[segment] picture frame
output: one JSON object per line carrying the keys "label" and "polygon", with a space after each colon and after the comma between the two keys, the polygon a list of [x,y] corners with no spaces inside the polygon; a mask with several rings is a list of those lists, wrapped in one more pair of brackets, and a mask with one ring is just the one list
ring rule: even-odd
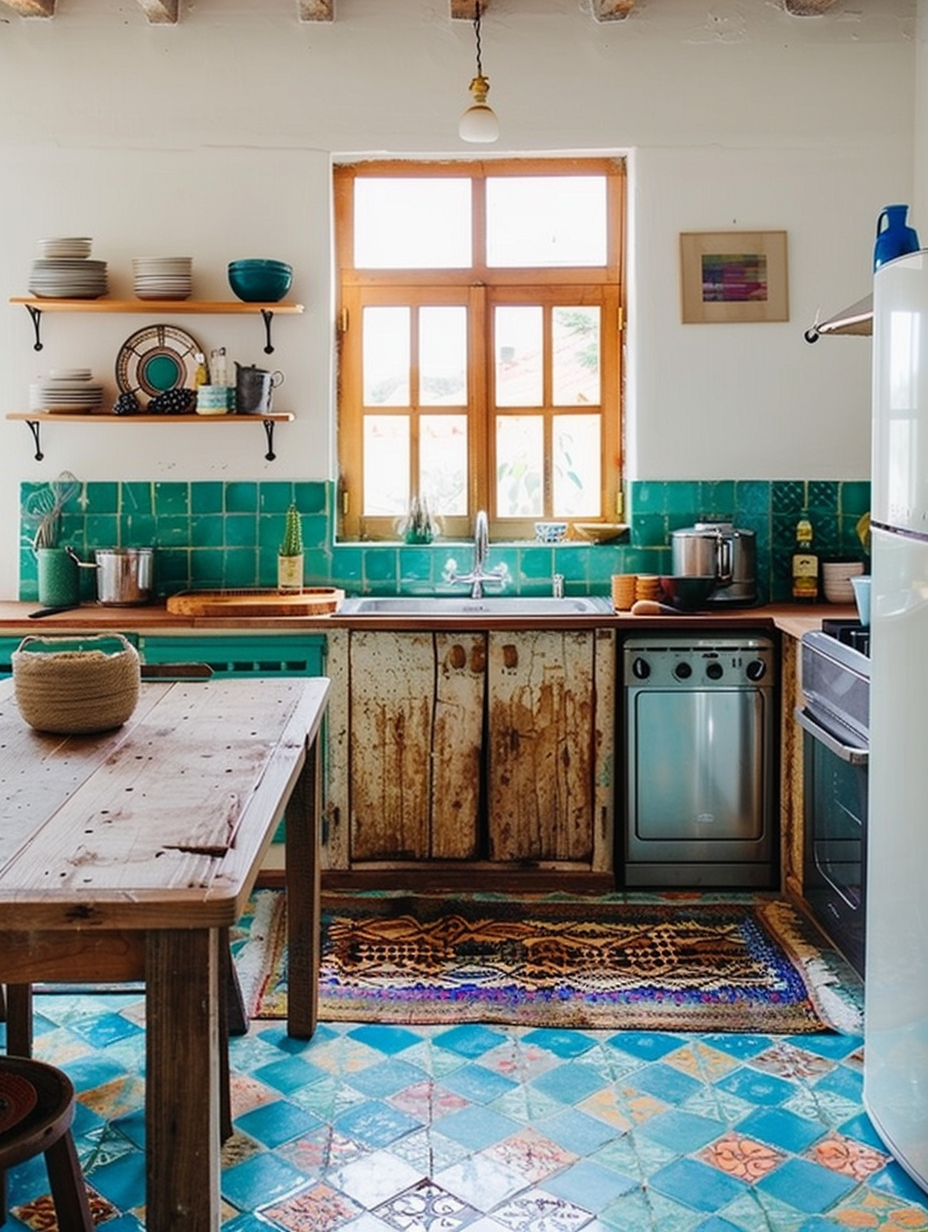
{"label": "picture frame", "polygon": [[682,323],[703,323],[780,322],[788,320],[787,231],[726,231],[722,232],[684,232],[680,234]]}

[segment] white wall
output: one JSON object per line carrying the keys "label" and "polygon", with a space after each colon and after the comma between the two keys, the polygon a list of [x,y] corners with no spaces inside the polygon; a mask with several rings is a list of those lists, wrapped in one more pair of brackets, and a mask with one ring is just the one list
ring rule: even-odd
{"label": "white wall", "polygon": [[[598,25],[576,0],[493,0],[483,28],[484,65],[504,135],[492,153],[633,150],[628,358],[629,475],[633,477],[865,478],[869,470],[869,343],[860,339],[825,339],[810,347],[801,336],[819,307],[826,316],[869,289],[873,228],[882,204],[912,199],[917,0],[839,0],[828,18],[792,19],[770,0],[643,0],[628,20]],[[309,311],[276,322],[274,363],[287,373],[275,405],[299,416],[278,432],[278,461],[267,464],[259,427],[47,425],[44,463],[35,463],[25,425],[0,419],[0,595],[17,592],[17,484],[71,469],[82,479],[315,478],[333,475],[329,162],[331,153],[488,154],[455,137],[473,66],[472,27],[448,19],[448,0],[337,0],[334,23],[298,23],[295,0],[183,0],[177,27],[148,26],[135,0],[59,0],[56,18],[0,21],[0,287],[6,295],[24,294],[37,237],[92,234],[95,256],[108,260],[113,294],[130,294],[132,256],[192,255],[196,297],[225,297],[225,263],[236,256],[265,255],[292,261],[297,271],[293,292]],[[680,230],[785,229],[789,232],[791,320],[785,325],[681,326],[677,250]],[[160,315],[44,318],[45,351],[34,353],[26,310],[0,310],[0,414],[25,409],[28,380],[52,367],[88,362],[110,386],[117,350],[127,335]],[[224,343],[239,361],[264,363],[257,318],[176,318],[208,348]]]}

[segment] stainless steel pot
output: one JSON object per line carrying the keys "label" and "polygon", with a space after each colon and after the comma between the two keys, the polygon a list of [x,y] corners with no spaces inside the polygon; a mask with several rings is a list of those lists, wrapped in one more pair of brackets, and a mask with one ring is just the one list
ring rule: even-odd
{"label": "stainless steel pot", "polygon": [[95,549],[98,600],[101,604],[109,606],[134,606],[149,603],[152,597],[153,567],[154,549],[150,548]]}
{"label": "stainless steel pot", "polygon": [[673,531],[671,535],[673,572],[677,576],[715,576],[716,587],[706,600],[706,606],[750,606],[756,602],[756,537],[754,531],[735,528],[731,522],[697,522],[694,526]]}

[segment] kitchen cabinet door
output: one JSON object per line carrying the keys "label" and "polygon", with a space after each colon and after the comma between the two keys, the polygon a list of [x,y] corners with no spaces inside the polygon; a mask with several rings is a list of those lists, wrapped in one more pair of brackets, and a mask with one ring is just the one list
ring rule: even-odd
{"label": "kitchen cabinet door", "polygon": [[594,708],[595,704],[594,633],[585,631],[546,631],[511,634],[493,631],[489,635],[488,670],[489,715],[488,784],[488,824],[490,860],[508,862],[575,862],[588,867],[593,863],[594,831]]}
{"label": "kitchen cabinet door", "polygon": [[486,634],[479,633],[358,632],[350,636],[350,861],[352,866],[369,861],[411,861],[472,858],[477,855],[480,794],[480,759]]}

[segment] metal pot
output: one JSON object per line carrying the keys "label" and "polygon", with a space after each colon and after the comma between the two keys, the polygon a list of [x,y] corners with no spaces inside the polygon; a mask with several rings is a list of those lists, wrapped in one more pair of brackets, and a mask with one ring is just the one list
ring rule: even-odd
{"label": "metal pot", "polygon": [[750,606],[756,602],[756,537],[754,531],[735,528],[731,522],[697,522],[694,526],[673,531],[671,535],[673,574],[680,576],[715,576],[717,586],[706,599],[706,606]]}
{"label": "metal pot", "polygon": [[153,561],[154,549],[150,548],[95,549],[98,600],[104,606],[134,606],[149,603],[152,597]]}

